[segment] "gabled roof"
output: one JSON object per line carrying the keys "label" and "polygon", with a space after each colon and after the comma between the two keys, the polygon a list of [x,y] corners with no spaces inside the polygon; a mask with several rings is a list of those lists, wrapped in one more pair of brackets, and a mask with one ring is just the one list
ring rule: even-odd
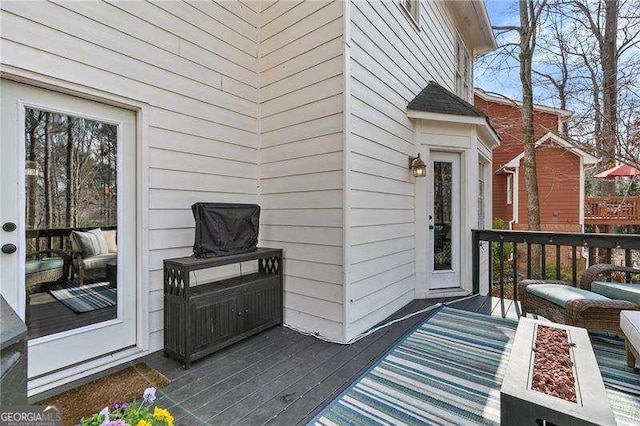
{"label": "gabled roof", "polygon": [[[485,101],[521,108],[523,102],[512,100],[505,96],[497,96],[489,94],[480,88],[474,88],[474,94]],[[557,115],[565,121],[573,115],[572,111],[536,104],[533,105],[534,110]]]}
{"label": "gabled roof", "polygon": [[426,87],[408,104],[407,109],[427,112],[458,115],[474,117],[487,117],[482,111],[433,81],[430,81]]}
{"label": "gabled roof", "polygon": [[407,117],[416,119],[464,123],[478,126],[482,135],[492,148],[500,144],[501,138],[491,124],[489,119],[482,111],[431,80],[426,87],[407,105]]}
{"label": "gabled roof", "polygon": [[[573,153],[574,154],[583,158],[584,165],[598,164],[599,160],[598,158],[578,148],[574,145],[557,135],[551,132],[548,132],[535,143],[536,148],[549,140]],[[521,160],[524,156],[524,151],[503,166],[499,168],[497,172],[501,171],[508,168],[518,168]]]}

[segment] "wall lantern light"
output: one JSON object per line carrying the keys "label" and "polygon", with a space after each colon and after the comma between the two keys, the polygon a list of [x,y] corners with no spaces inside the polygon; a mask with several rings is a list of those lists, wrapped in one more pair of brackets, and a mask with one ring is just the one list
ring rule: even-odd
{"label": "wall lantern light", "polygon": [[29,176],[37,177],[38,175],[37,163],[34,161],[26,161],[26,175]]}
{"label": "wall lantern light", "polygon": [[409,157],[409,169],[411,169],[414,177],[426,177],[426,166],[420,156],[419,152],[417,157]]}

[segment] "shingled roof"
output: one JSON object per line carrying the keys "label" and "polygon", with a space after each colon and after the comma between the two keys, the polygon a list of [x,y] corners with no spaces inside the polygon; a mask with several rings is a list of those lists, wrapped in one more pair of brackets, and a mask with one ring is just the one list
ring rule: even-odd
{"label": "shingled roof", "polygon": [[476,117],[487,117],[484,113],[472,105],[441,86],[435,82],[430,81],[426,87],[408,104],[408,109],[427,112],[458,115]]}

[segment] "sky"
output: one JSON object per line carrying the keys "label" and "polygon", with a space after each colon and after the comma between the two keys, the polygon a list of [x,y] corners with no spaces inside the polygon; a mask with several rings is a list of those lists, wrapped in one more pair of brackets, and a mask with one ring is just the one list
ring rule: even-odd
{"label": "sky", "polygon": [[[621,3],[624,8],[618,21],[618,44],[634,40],[638,44],[627,47],[618,62],[619,98],[618,111],[621,125],[628,131],[634,130],[639,116],[638,109],[640,102],[640,52],[640,8],[638,0],[629,0]],[[519,73],[519,62],[512,57],[505,66],[501,66],[499,71],[487,65],[490,55],[476,60],[474,70],[474,86],[489,92],[500,94],[512,99],[521,100],[521,87]],[[570,56],[574,64],[570,66],[572,79],[569,86],[571,92],[567,108],[589,119],[593,110],[591,81],[580,60]],[[484,0],[492,26],[519,26],[518,0]],[[533,57],[533,67],[536,71],[557,75],[557,67],[548,64],[556,62],[557,56],[556,49],[542,42],[540,38]],[[555,88],[549,84],[540,83],[541,79],[534,74],[533,94],[535,103],[559,108],[559,100]],[[595,48],[594,37],[589,30],[568,19],[559,23],[565,22],[570,43],[579,43],[584,49]],[[519,43],[518,33],[514,31],[500,37],[498,44],[503,44],[507,42]],[[547,20],[548,25],[544,26],[538,30],[538,38],[551,35],[551,24],[557,21]]]}
{"label": "sky", "polygon": [[[517,65],[508,71],[503,71],[498,76],[492,71],[487,70],[482,60],[476,61],[474,76],[474,86],[489,92],[499,93],[513,99],[521,99],[521,94],[519,75],[519,71]],[[517,0],[485,0],[486,6],[492,26],[519,25],[518,4]]]}

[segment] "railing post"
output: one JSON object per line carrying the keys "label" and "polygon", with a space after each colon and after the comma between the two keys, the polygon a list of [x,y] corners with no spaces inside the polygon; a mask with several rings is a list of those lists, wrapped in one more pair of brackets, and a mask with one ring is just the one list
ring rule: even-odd
{"label": "railing post", "polygon": [[473,286],[472,290],[473,294],[479,294],[480,280],[480,243],[478,234],[476,231],[472,231],[472,274]]}

